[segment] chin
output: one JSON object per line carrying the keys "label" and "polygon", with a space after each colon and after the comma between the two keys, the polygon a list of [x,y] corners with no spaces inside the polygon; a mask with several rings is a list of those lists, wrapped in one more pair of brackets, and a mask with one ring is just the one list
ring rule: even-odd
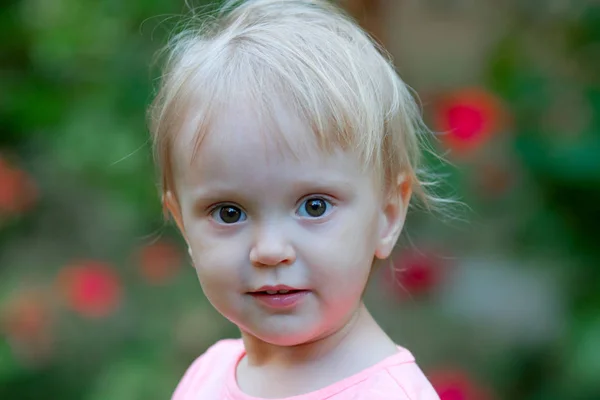
{"label": "chin", "polygon": [[295,346],[311,342],[319,337],[318,333],[313,330],[307,330],[305,325],[302,329],[297,329],[297,327],[287,326],[280,329],[276,329],[265,330],[264,327],[253,332],[250,330],[250,334],[254,336],[260,340],[275,346]]}

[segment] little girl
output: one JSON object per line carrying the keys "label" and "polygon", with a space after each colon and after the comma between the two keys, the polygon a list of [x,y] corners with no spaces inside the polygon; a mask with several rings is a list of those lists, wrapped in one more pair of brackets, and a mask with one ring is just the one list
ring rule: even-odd
{"label": "little girl", "polygon": [[378,325],[363,303],[362,296],[376,261],[388,258],[400,234],[412,193],[427,199],[418,170],[419,152],[418,133],[423,129],[416,104],[383,51],[350,19],[325,0],[253,0],[227,2],[215,18],[174,38],[159,92],[151,108],[151,129],[162,180],[164,206],[172,216],[185,239],[203,291],[213,306],[241,330],[241,339],[222,340],[212,346],[191,365],[171,398],[178,400],[255,400],[262,399],[325,400],[426,400],[439,399],[409,351],[395,344]]}

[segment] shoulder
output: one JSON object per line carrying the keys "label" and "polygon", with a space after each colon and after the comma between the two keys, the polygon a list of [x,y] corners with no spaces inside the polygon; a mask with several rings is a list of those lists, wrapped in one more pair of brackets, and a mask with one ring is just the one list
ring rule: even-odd
{"label": "shoulder", "polygon": [[228,372],[231,366],[237,359],[243,351],[243,344],[241,339],[225,339],[217,342],[206,350],[203,354],[196,358],[188,368],[177,386],[172,398],[174,400],[182,400],[192,398],[192,393],[195,393],[201,384],[203,388],[210,387],[212,383],[218,383],[222,385],[223,380]]}
{"label": "shoulder", "polygon": [[383,400],[439,400],[439,397],[431,384],[416,362],[411,353],[407,349],[400,348],[400,352],[394,356],[380,364],[379,368],[373,370],[369,377],[362,383],[365,390],[360,392],[371,396],[364,398],[377,398]]}
{"label": "shoulder", "polygon": [[439,397],[435,390],[419,366],[415,362],[388,367],[386,371],[390,378],[404,394],[407,400],[439,400]]}

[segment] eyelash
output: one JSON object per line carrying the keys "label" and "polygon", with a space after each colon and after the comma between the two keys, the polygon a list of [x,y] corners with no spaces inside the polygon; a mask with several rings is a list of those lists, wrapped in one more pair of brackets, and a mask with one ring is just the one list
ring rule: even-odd
{"label": "eyelash", "polygon": [[[323,201],[326,205],[326,209],[323,215],[315,217],[306,216],[300,216],[301,218],[312,219],[320,219],[330,214],[335,206],[336,206],[335,201],[327,196],[311,195],[305,197],[301,200],[296,208],[295,214],[298,215],[303,205],[312,200],[318,200]],[[244,217],[240,222],[244,222],[247,218],[247,214],[242,208],[235,204],[231,203],[220,203],[213,206],[208,209],[208,215],[215,219],[219,223],[225,225],[232,225],[238,223],[238,221],[232,223],[228,223],[223,221],[218,221],[214,214],[219,211],[227,207],[235,208],[235,209],[239,210]]]}

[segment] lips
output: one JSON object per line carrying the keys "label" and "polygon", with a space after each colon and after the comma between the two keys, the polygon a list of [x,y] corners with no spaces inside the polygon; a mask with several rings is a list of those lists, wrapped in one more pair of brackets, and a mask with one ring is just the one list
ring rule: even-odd
{"label": "lips", "polygon": [[295,293],[300,291],[302,290],[289,290],[286,289],[282,290],[269,290],[263,291],[253,292],[253,294],[259,294],[271,295],[282,294]]}
{"label": "lips", "polygon": [[274,286],[264,286],[255,291],[251,291],[250,294],[259,294],[268,295],[285,294],[294,293],[303,291],[307,291],[304,289],[298,288],[285,285],[278,285]]}
{"label": "lips", "polygon": [[249,292],[252,297],[262,305],[271,309],[286,310],[294,308],[302,302],[310,292],[306,289],[302,289],[281,285],[276,286],[264,286],[255,291]]}

